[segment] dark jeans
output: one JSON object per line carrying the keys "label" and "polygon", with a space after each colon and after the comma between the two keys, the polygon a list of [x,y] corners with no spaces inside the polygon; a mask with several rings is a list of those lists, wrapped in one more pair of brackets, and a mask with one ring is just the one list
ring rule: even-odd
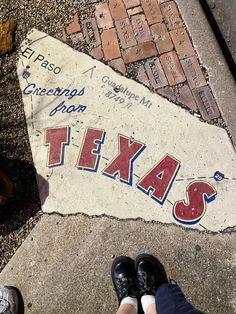
{"label": "dark jeans", "polygon": [[178,285],[168,284],[162,284],[158,289],[156,293],[156,304],[157,314],[199,314],[199,312],[189,303],[187,301],[179,286]]}

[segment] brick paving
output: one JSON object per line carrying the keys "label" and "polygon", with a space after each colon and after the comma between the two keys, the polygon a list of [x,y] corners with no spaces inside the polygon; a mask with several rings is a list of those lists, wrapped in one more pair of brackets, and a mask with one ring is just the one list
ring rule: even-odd
{"label": "brick paving", "polygon": [[161,11],[163,15],[169,31],[170,30],[176,29],[183,26],[183,22],[180,16],[177,6],[174,1],[169,1],[171,2],[167,2],[160,4]]}
{"label": "brick paving", "polygon": [[122,74],[138,81],[146,86],[151,90],[188,109],[192,112],[198,112],[204,120],[208,121],[221,117],[218,108],[207,81],[206,71],[202,69],[185,25],[182,19],[176,3],[172,0],[108,0],[94,2],[87,5],[92,13],[85,18],[78,13],[72,16],[70,25],[65,25],[62,37],[64,41],[71,40],[72,43],[85,42],[88,47],[88,52],[93,58],[104,62]]}
{"label": "brick paving", "polygon": [[108,29],[103,31],[101,34],[102,43],[102,47],[104,52],[104,56],[105,60],[112,60],[120,57],[121,55],[121,54],[118,41],[117,33],[115,28],[111,28],[113,29]]}
{"label": "brick paving", "polygon": [[113,68],[119,71],[120,73],[125,74],[126,72],[126,67],[123,59],[122,58],[118,58],[118,59],[111,60],[108,64]]}
{"label": "brick paving", "polygon": [[191,89],[207,85],[206,80],[204,76],[199,63],[195,55],[194,57],[187,58],[183,60],[181,60],[181,63],[186,76],[188,82]]}
{"label": "brick paving", "polygon": [[124,0],[124,3],[127,9],[139,6],[140,4],[140,0]]}
{"label": "brick paving", "polygon": [[170,31],[170,34],[176,50],[178,55],[180,59],[182,59],[193,56],[195,55],[194,50],[189,37],[185,29],[183,28],[180,28]]}
{"label": "brick paving", "polygon": [[83,34],[85,38],[86,41],[91,44],[95,47],[99,46],[101,43],[101,41],[97,25],[96,20],[95,18],[91,18],[84,20],[82,23]]}
{"label": "brick paving", "polygon": [[97,22],[98,27],[104,29],[108,29],[113,27],[113,21],[108,4],[106,3],[101,3],[96,6],[95,15]]}
{"label": "brick paving", "polygon": [[67,34],[70,35],[81,31],[81,29],[80,25],[78,21],[78,15],[76,14],[73,18],[72,23],[71,21],[70,25],[67,26],[66,31]]}
{"label": "brick paving", "polygon": [[146,61],[145,66],[146,72],[151,84],[154,89],[155,90],[161,87],[167,86],[168,84],[167,80],[160,62],[158,59],[159,58],[153,58]]}
{"label": "brick paving", "polygon": [[152,42],[145,42],[147,43],[142,43],[128,49],[122,51],[122,54],[125,64],[141,60],[157,55],[157,52],[155,44]]}
{"label": "brick paving", "polygon": [[144,14],[139,14],[131,17],[131,20],[136,37],[138,43],[148,42],[152,41],[152,37],[151,34],[150,29],[147,22]]}
{"label": "brick paving", "polygon": [[128,15],[131,16],[136,14],[143,13],[143,8],[141,6],[137,6],[139,7],[132,8],[128,10],[127,11]]}
{"label": "brick paving", "polygon": [[175,51],[172,51],[161,55],[160,58],[161,63],[163,67],[170,86],[173,86],[186,81],[186,78],[184,73],[177,55]]}
{"label": "brick paving", "polygon": [[207,118],[213,119],[219,116],[219,111],[217,106],[210,89],[209,86],[202,86],[204,87],[199,87],[193,90],[193,94],[197,103],[199,109],[202,115],[203,119],[209,119]]}
{"label": "brick paving", "polygon": [[129,18],[126,18],[115,22],[115,24],[118,36],[119,37],[121,46],[123,49],[131,47],[137,45],[137,41],[136,41],[133,28],[130,22]]}
{"label": "brick paving", "polygon": [[173,43],[171,39],[170,35],[165,24],[166,23],[159,23],[155,24],[150,27],[153,38],[154,42],[155,41],[159,54],[161,54],[173,50]]}

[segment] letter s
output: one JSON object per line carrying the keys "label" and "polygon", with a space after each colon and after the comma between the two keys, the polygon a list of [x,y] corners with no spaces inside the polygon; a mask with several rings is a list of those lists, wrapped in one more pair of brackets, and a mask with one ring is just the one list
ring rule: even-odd
{"label": "letter s", "polygon": [[54,64],[49,64],[48,69],[49,71],[53,71],[55,66]]}
{"label": "letter s", "polygon": [[183,224],[195,224],[199,222],[204,215],[206,211],[206,203],[209,203],[215,199],[217,192],[213,186],[208,183],[204,181],[192,181],[188,186],[186,190],[188,200],[186,204],[184,200],[176,201],[173,208],[173,215],[175,219],[179,222]]}

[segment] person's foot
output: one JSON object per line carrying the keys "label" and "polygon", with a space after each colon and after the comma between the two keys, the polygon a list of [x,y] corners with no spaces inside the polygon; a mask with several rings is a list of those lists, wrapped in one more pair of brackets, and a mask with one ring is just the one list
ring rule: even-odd
{"label": "person's foot", "polygon": [[145,295],[152,295],[154,296],[159,286],[163,284],[168,282],[165,271],[163,267],[159,261],[154,257],[150,255],[146,254],[142,254],[137,257],[135,263],[136,273],[138,284],[140,296],[141,297]]}
{"label": "person's foot", "polygon": [[119,303],[126,297],[137,298],[137,282],[136,277],[135,266],[134,262],[131,258],[123,256],[121,256],[116,258],[113,262],[112,267],[112,279],[114,287],[116,291]]}
{"label": "person's foot", "polygon": [[1,287],[0,288],[0,314],[17,314],[18,310],[18,299],[17,294],[13,287],[5,286]]}

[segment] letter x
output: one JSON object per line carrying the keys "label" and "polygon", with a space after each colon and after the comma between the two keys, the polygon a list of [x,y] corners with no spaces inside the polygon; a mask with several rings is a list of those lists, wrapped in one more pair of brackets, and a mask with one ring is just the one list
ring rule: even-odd
{"label": "letter x", "polygon": [[119,134],[118,136],[119,144],[119,152],[117,156],[113,159],[103,171],[103,174],[114,179],[118,176],[119,180],[129,185],[132,185],[133,177],[133,163],[134,161],[145,148],[146,147],[143,143],[133,140],[132,140],[128,137]]}

